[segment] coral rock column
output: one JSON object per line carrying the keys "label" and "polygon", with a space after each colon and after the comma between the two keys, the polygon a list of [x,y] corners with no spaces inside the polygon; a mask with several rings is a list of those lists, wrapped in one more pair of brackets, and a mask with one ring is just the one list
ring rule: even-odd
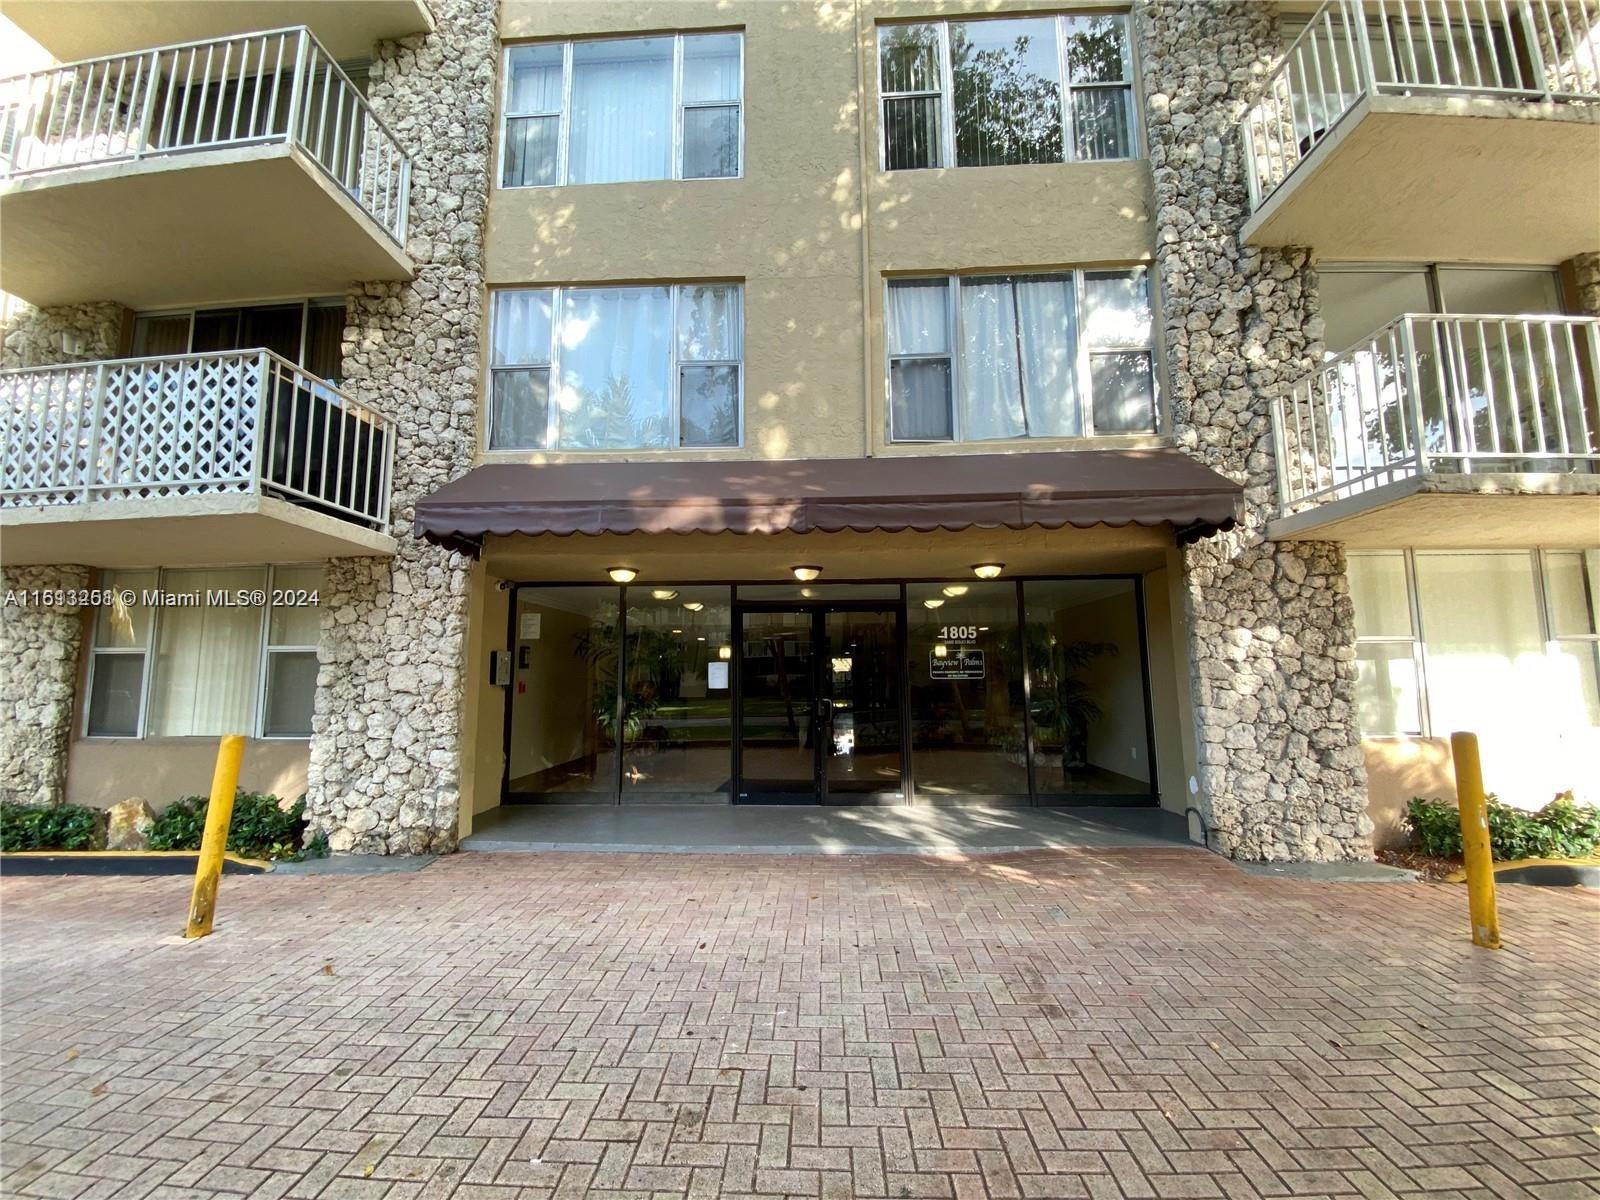
{"label": "coral rock column", "polygon": [[391,529],[400,549],[391,559],[335,559],[328,567],[308,782],[307,818],[337,852],[412,853],[453,849],[457,828],[468,561],[415,539],[410,530],[417,500],[471,467],[476,438],[483,284],[481,252],[489,182],[489,150],[493,117],[497,17],[495,0],[431,0],[438,25],[434,34],[379,45],[370,75],[369,100],[413,156],[407,250],[417,265],[417,278],[409,283],[369,283],[351,291],[344,349],[345,389],[397,422]]}
{"label": "coral rock column", "polygon": [[1277,496],[1269,404],[1311,370],[1319,355],[1322,328],[1308,252],[1257,251],[1239,240],[1249,207],[1238,121],[1266,78],[1279,49],[1271,7],[1245,0],[1146,0],[1137,11],[1158,228],[1156,264],[1161,289],[1173,432],[1183,450],[1245,486],[1243,521],[1234,531],[1183,550],[1189,663],[1198,760],[1196,803],[1208,822],[1213,847],[1232,857],[1267,860],[1367,859],[1371,853],[1365,770],[1355,708],[1354,622],[1342,546],[1336,543],[1272,543],[1263,536]]}

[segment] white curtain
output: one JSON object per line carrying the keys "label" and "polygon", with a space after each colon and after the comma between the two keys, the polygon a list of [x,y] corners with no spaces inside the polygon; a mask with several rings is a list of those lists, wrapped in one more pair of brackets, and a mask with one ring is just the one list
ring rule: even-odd
{"label": "white curtain", "polygon": [[494,319],[492,337],[492,360],[494,366],[542,364],[550,362],[550,337],[552,294],[549,290],[520,290],[495,293],[494,301]]}
{"label": "white curtain", "polygon": [[740,359],[740,288],[730,285],[685,286],[680,289],[678,308],[679,332],[679,353],[681,361],[727,361]]}
{"label": "white curtain", "polygon": [[569,182],[574,184],[663,179],[672,176],[672,100],[673,44],[671,37],[578,43],[574,46],[569,145]]}
{"label": "white curtain", "polygon": [[964,438],[976,440],[1025,436],[1029,431],[1022,396],[1022,382],[1018,367],[1017,324],[1011,283],[1004,281],[962,282],[960,293],[962,335],[962,401]]}
{"label": "white curtain", "polygon": [[736,34],[686,35],[683,45],[683,100],[685,104],[708,103],[721,101],[734,102],[740,101],[740,35]]}
{"label": "white curtain", "polygon": [[892,283],[888,293],[888,343],[890,356],[947,353],[949,348],[947,312],[948,286],[944,280]]}
{"label": "white curtain", "polygon": [[672,443],[670,383],[672,325],[670,288],[634,287],[630,288],[574,289],[563,292],[560,338],[562,360],[558,405],[558,448],[662,447]]}
{"label": "white curtain", "polygon": [[1075,358],[1078,335],[1072,282],[1069,278],[1016,281],[1021,351],[1022,381],[1028,416],[1028,433],[1033,436],[1079,436],[1083,432],[1081,407],[1076,384]]}
{"label": "white curtain", "polygon": [[[233,732],[252,734],[258,681],[262,614],[261,608],[201,605],[190,607],[168,606],[162,610],[154,670],[150,688],[148,730],[150,736],[207,736]],[[164,590],[183,593],[266,587],[266,572],[260,568],[231,569],[169,571],[164,577]]]}
{"label": "white curtain", "polygon": [[518,46],[512,49],[509,63],[511,76],[507,111],[512,114],[559,112],[562,106],[563,49],[559,44]]}

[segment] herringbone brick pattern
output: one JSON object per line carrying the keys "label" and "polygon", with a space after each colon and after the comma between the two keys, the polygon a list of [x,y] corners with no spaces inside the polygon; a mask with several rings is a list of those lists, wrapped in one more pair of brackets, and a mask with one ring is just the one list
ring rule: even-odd
{"label": "herringbone brick pattern", "polygon": [[1044,852],[965,860],[598,855],[458,856],[408,875],[227,878],[215,937],[176,944],[188,888],[179,878],[3,881],[3,1194],[24,1197],[757,1197],[1589,1197],[1600,1195],[1600,906],[1591,894],[1503,887],[1507,950],[1491,954],[1465,942],[1465,894],[1446,886],[1318,885],[1249,876],[1200,851]]}

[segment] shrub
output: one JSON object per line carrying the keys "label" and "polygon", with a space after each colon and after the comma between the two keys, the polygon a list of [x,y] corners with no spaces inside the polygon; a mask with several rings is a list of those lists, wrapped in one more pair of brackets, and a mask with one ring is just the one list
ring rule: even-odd
{"label": "shrub", "polygon": [[103,814],[98,810],[79,805],[59,804],[36,806],[10,802],[0,804],[0,851],[42,850],[91,850],[103,843]]}
{"label": "shrub", "polygon": [[[1571,792],[1565,792],[1534,814],[1503,804],[1493,795],[1487,797],[1487,819],[1493,858],[1504,861],[1531,858],[1581,858],[1593,853],[1600,842],[1600,808],[1576,803]],[[1421,853],[1438,857],[1458,857],[1463,853],[1458,809],[1442,800],[1429,800],[1418,797],[1408,803],[1407,820]]]}
{"label": "shrub", "polygon": [[[286,811],[276,796],[241,790],[236,794],[227,843],[227,850],[251,857],[288,858],[297,857],[304,826],[304,796]],[[172,803],[156,819],[149,837],[150,848],[164,850],[190,850],[199,848],[203,835],[209,799],[202,796],[188,796]]]}

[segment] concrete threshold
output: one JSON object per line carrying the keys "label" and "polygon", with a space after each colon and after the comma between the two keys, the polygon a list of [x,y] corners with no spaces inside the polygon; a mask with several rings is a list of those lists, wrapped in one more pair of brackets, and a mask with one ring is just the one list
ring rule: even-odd
{"label": "concrete threshold", "polygon": [[481,817],[473,834],[462,841],[462,850],[493,853],[562,851],[644,853],[810,854],[831,855],[884,854],[934,855],[1019,852],[1046,849],[1189,848],[1184,818],[1157,808],[1016,809],[984,806],[869,806],[845,807],[693,805],[527,805],[503,807]]}

